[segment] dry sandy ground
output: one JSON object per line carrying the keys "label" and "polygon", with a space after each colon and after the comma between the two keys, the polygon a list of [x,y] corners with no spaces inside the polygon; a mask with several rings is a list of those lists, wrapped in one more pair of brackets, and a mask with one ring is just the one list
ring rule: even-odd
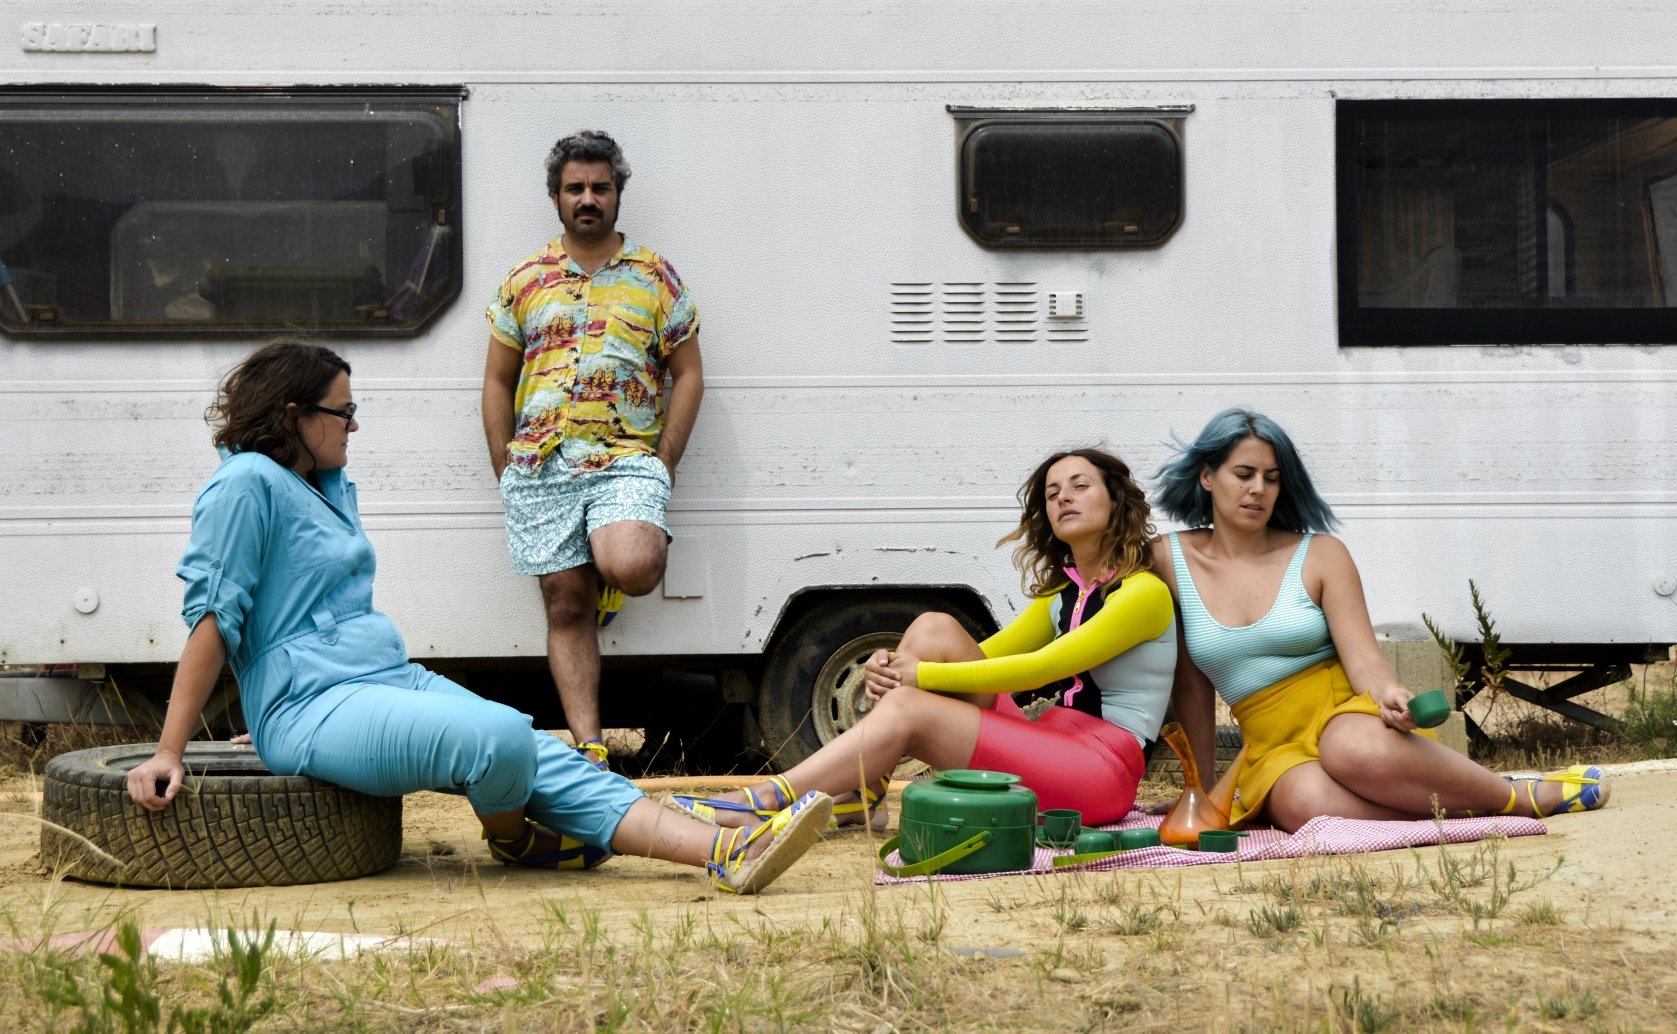
{"label": "dry sandy ground", "polygon": [[[741,898],[713,891],[699,870],[632,858],[617,858],[592,873],[561,873],[508,869],[488,861],[471,814],[460,799],[424,793],[407,798],[404,851],[397,866],[384,874],[342,883],[213,892],[122,890],[54,878],[39,865],[35,798],[26,782],[0,789],[0,910],[27,936],[49,927],[57,933],[102,929],[123,912],[150,928],[246,923],[254,911],[290,929],[385,934],[400,932],[471,942],[491,938],[515,948],[537,948],[550,904],[568,910],[597,909],[610,925],[645,914],[658,926],[688,912],[723,921],[731,912],[759,922],[808,924],[855,914],[872,888],[876,840],[861,832],[830,837],[759,897]],[[1524,873],[1543,871],[1565,858],[1543,894],[1572,921],[1622,931],[1655,952],[1677,949],[1677,882],[1671,878],[1677,850],[1677,759],[1617,767],[1610,806],[1601,812],[1550,819],[1548,836],[1511,839],[1501,853]],[[1062,887],[1093,896],[1099,881],[1153,879],[1133,872],[1005,878],[942,884],[948,917],[943,941],[951,946],[1028,948],[1056,937],[1051,909],[1000,909],[997,902],[1058,896]],[[1226,893],[1233,867],[1214,865],[1158,872],[1157,885],[1180,897],[1186,918],[1195,903]],[[878,889],[876,904],[918,911],[927,905],[924,887],[900,886]],[[1249,879],[1271,866],[1298,866],[1294,861],[1245,866]]]}

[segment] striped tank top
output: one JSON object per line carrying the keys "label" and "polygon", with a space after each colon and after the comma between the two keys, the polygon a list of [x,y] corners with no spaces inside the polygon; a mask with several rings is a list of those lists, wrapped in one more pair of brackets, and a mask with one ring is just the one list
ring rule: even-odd
{"label": "striped tank top", "polygon": [[1224,626],[1209,614],[1201,599],[1175,531],[1169,537],[1187,652],[1197,667],[1206,675],[1225,702],[1231,705],[1277,682],[1336,655],[1324,613],[1308,593],[1302,580],[1302,569],[1313,534],[1304,534],[1285,572],[1275,600],[1267,614],[1255,623],[1239,627]]}

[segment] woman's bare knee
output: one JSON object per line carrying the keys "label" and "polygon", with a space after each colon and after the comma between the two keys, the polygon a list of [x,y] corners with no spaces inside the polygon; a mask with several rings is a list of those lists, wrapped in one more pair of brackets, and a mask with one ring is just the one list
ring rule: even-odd
{"label": "woman's bare knee", "polygon": [[1412,744],[1405,741],[1408,734],[1393,730],[1375,716],[1359,715],[1341,715],[1328,724],[1319,740],[1320,763],[1324,772],[1337,782],[1352,787],[1388,781],[1402,777],[1416,757]]}
{"label": "woman's bare knee", "polygon": [[915,618],[903,635],[899,649],[921,659],[942,661],[976,659],[983,654],[973,638],[955,617],[946,613],[938,612],[926,612]]}
{"label": "woman's bare knee", "polygon": [[1307,785],[1301,785],[1295,780],[1294,785],[1283,787],[1279,784],[1271,790],[1263,806],[1263,811],[1274,825],[1289,833],[1295,832],[1307,822],[1324,813],[1325,802]]}

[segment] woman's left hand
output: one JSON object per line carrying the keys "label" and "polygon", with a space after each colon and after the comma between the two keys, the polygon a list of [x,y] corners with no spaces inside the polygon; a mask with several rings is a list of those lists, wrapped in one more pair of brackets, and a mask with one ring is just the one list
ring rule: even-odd
{"label": "woman's left hand", "polygon": [[899,675],[898,685],[902,687],[918,688],[917,677],[917,670],[921,659],[897,650],[891,657],[889,667]]}
{"label": "woman's left hand", "polygon": [[1399,731],[1408,732],[1418,728],[1408,710],[1408,704],[1412,694],[1400,684],[1393,684],[1370,690],[1369,696],[1379,709],[1379,717],[1390,727]]}
{"label": "woman's left hand", "polygon": [[876,703],[887,693],[896,688],[900,683],[900,674],[891,667],[891,652],[881,649],[875,651],[864,664],[864,684],[866,695],[871,702]]}

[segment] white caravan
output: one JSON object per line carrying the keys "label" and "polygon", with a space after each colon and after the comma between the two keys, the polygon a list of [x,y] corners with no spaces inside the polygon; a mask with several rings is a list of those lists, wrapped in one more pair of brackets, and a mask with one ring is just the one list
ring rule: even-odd
{"label": "white caravan", "polygon": [[1004,549],[1020,480],[1052,448],[1105,442],[1147,476],[1217,409],[1248,404],[1287,426],[1343,522],[1379,632],[1424,643],[1423,611],[1458,638],[1476,639],[1466,581],[1476,581],[1517,660],[1594,667],[1573,690],[1677,640],[1677,7],[1633,1],[1310,0],[963,3],[563,2],[524,9],[450,2],[21,0],[8,8],[0,80],[0,607],[0,718],[91,717],[95,698],[151,708],[184,636],[174,575],[194,494],[216,464],[202,416],[218,377],[265,335],[301,330],[351,361],[363,420],[351,464],[381,564],[377,596],[418,658],[500,698],[552,714],[536,586],[511,574],[478,415],[486,305],[504,272],[557,231],[541,166],[554,139],[580,127],[609,129],[633,162],[620,227],[670,257],[699,299],[709,391],[675,489],[669,575],[603,633],[608,721],[687,732],[736,714],[784,764],[855,720],[859,659],[923,607],[953,608],[978,629],[1009,619],[1025,601]]}

